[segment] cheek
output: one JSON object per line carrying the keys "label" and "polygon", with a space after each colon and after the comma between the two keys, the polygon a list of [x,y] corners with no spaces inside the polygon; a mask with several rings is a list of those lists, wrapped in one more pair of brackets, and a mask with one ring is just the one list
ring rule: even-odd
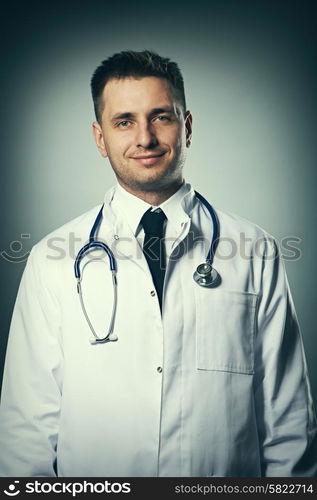
{"label": "cheek", "polygon": [[174,139],[170,141],[170,145],[173,150],[177,153],[180,151],[185,143],[185,139],[182,135],[178,134],[174,134],[176,135],[172,138]]}
{"label": "cheek", "polygon": [[129,146],[128,145],[128,141],[126,136],[122,135],[116,135],[108,134],[105,140],[106,145],[109,155],[114,156],[119,156],[125,153]]}
{"label": "cheek", "polygon": [[182,145],[185,140],[185,133],[181,130],[179,126],[175,126],[174,130],[169,130],[167,134],[163,134],[165,137],[162,136],[162,140],[163,142],[165,138],[165,143],[169,145],[171,149],[175,150],[179,150],[182,146]]}

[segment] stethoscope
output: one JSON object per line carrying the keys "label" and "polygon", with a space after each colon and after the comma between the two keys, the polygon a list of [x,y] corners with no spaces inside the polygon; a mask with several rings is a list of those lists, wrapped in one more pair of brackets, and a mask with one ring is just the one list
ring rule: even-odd
{"label": "stethoscope", "polygon": [[[119,340],[117,336],[114,332],[114,327],[117,305],[117,281],[116,277],[117,269],[116,259],[111,249],[104,243],[95,239],[98,229],[101,224],[103,217],[103,208],[103,204],[95,220],[89,235],[89,242],[80,249],[76,257],[74,265],[74,270],[77,283],[77,290],[84,315],[89,326],[93,336],[90,340],[91,344],[96,344]],[[83,258],[90,252],[96,249],[101,249],[107,254],[109,261],[109,267],[112,274],[113,296],[113,304],[111,317],[108,331],[105,337],[98,336],[91,322],[84,303],[81,285],[85,266],[92,261],[101,259],[92,259],[86,262],[82,268],[80,266]],[[221,280],[219,273],[212,266],[214,257],[219,240],[220,228],[218,218],[213,208],[209,203],[202,195],[195,191],[195,195],[206,208],[210,214],[212,225],[212,232],[213,236],[205,262],[199,265],[193,275],[194,282],[203,287],[210,288],[218,286]]]}

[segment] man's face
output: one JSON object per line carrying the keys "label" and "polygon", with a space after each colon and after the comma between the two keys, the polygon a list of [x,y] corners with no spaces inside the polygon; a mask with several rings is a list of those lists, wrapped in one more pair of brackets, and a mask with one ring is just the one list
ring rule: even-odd
{"label": "man's face", "polygon": [[168,81],[163,78],[152,77],[113,79],[107,82],[103,92],[103,110],[101,124],[94,122],[93,129],[96,142],[101,155],[108,158],[119,182],[131,192],[141,191],[146,192],[162,190],[174,185],[180,185],[182,181],[182,169],[185,161],[186,151],[191,139],[191,114],[187,112],[185,118],[181,106],[170,86]]}

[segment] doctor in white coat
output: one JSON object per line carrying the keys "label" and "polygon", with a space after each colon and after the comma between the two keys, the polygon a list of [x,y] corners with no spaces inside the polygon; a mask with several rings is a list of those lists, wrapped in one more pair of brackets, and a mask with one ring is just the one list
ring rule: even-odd
{"label": "doctor in white coat", "polygon": [[[110,247],[116,259],[118,300],[113,329],[118,340],[94,345],[89,342],[92,332],[81,307],[74,274],[74,258],[82,246],[86,244],[100,205],[53,232],[33,247],[19,289],[11,325],[6,358],[0,414],[0,471],[2,476],[235,476],[314,476],[317,472],[316,423],[301,336],[283,265],[273,238],[257,226],[237,216],[218,210],[220,241],[213,261],[222,281],[212,288],[198,286],[193,279],[194,270],[206,259],[213,233],[209,212],[182,177],[186,149],[191,143],[192,116],[186,109],[182,77],[176,64],[153,53],[116,53],[97,69],[91,82],[97,120],[93,125],[95,139],[102,156],[108,157],[117,178],[117,185],[106,193],[97,238]],[[106,335],[112,314],[113,284],[107,255],[98,250],[85,256],[81,262],[83,295],[89,319],[100,337]],[[164,225],[166,268],[161,306],[148,263],[143,253],[144,230],[140,220],[150,207],[160,207],[166,218]],[[237,249],[227,259],[222,240]],[[241,234],[247,243],[240,252]]]}

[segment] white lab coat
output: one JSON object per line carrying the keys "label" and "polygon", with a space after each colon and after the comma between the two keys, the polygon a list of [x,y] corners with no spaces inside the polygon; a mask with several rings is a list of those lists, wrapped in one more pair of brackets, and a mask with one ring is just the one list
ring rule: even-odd
{"label": "white lab coat", "polygon": [[[190,190],[184,200],[184,208],[189,222],[181,227],[174,247],[177,257],[169,260],[166,273],[162,319],[147,263],[130,229],[120,215],[113,213],[110,204],[115,190],[111,189],[105,197],[104,218],[98,236],[113,248],[118,262],[118,305],[115,328],[119,341],[95,346],[89,343],[90,331],[80,307],[73,267],[75,254],[86,241],[100,207],[94,208],[51,234],[33,248],[22,279],[13,316],[7,351],[0,418],[0,472],[4,476],[212,476],[314,476],[317,472],[316,422],[311,398],[301,338],[282,260],[268,258],[275,246],[271,238],[257,226],[236,216],[217,210],[224,245],[213,261],[222,278],[222,284],[216,289],[204,289],[195,284],[192,277],[197,265],[204,262],[209,247],[211,227],[209,215]],[[103,335],[109,323],[112,305],[111,274],[106,263],[91,263],[85,268],[83,286],[87,308],[98,332]],[[246,253],[253,258],[245,258],[238,252],[230,258],[225,258],[243,233],[250,239]],[[204,235],[207,240],[190,244],[189,230],[197,237]],[[74,236],[78,239],[73,250],[71,242]]]}

